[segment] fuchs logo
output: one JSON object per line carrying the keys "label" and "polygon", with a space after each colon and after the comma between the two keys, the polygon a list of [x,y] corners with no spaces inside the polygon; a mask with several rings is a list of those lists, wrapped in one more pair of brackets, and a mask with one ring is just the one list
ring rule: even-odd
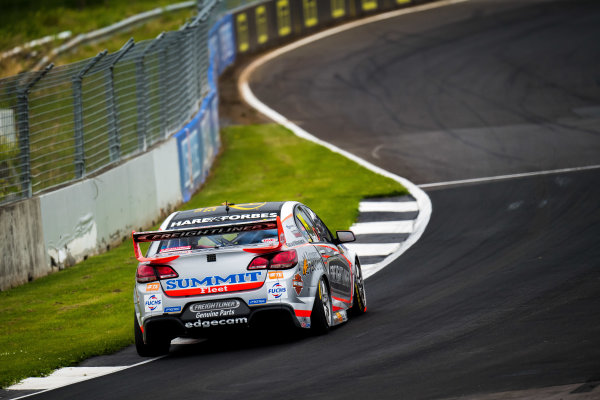
{"label": "fuchs logo", "polygon": [[158,311],[162,311],[162,296],[159,294],[153,295],[155,294],[151,295],[145,295],[144,297],[145,311],[147,312]]}
{"label": "fuchs logo", "polygon": [[245,316],[240,318],[234,318],[217,320],[207,321],[203,321],[199,320],[194,322],[187,322],[185,325],[186,328],[207,328],[216,326],[220,326],[242,324],[246,324],[249,322]]}
{"label": "fuchs logo", "polygon": [[270,300],[278,299],[283,298],[287,298],[287,289],[278,282],[274,284],[273,284],[271,288],[268,291],[268,295]]}

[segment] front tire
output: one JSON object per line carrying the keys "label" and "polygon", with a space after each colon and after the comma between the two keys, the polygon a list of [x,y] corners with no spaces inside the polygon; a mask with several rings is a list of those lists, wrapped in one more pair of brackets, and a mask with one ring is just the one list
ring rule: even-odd
{"label": "front tire", "polygon": [[321,278],[318,284],[317,291],[311,315],[311,328],[312,332],[318,335],[327,334],[331,326],[332,316],[332,305],[331,298],[328,287],[324,279]]}
{"label": "front tire", "polygon": [[134,333],[136,349],[138,354],[142,357],[153,357],[163,355],[169,353],[170,344],[170,340],[167,340],[167,338],[152,338],[152,340],[147,343],[144,342],[143,334],[140,328],[137,318],[134,313]]}
{"label": "front tire", "polygon": [[360,315],[366,313],[367,307],[366,292],[364,286],[364,281],[360,264],[359,260],[357,258],[356,263],[356,275],[354,285],[354,298],[353,305],[351,310],[354,315]]}

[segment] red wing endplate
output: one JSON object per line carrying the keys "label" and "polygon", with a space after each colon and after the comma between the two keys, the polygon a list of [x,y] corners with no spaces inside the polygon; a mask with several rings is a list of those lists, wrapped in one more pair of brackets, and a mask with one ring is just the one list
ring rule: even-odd
{"label": "red wing endplate", "polygon": [[258,254],[271,253],[269,252],[279,251],[285,243],[285,236],[282,225],[281,220],[279,216],[277,216],[276,221],[277,226],[277,230],[278,244],[274,246],[269,246],[253,248],[244,248],[243,250],[250,253]]}
{"label": "red wing endplate", "polygon": [[139,243],[136,239],[136,232],[132,230],[132,235],[133,241],[134,251],[136,259],[140,262],[161,263],[167,263],[176,259],[180,256],[178,255],[153,257],[149,258],[143,257],[140,247]]}

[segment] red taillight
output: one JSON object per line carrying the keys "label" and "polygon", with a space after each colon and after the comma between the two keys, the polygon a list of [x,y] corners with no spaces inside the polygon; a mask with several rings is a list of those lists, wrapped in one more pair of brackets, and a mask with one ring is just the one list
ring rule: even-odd
{"label": "red taillight", "polygon": [[172,267],[165,265],[158,265],[140,264],[137,269],[136,276],[136,280],[140,283],[144,283],[164,279],[174,278],[179,277],[177,273]]}
{"label": "red taillight", "polygon": [[297,265],[298,260],[296,250],[290,250],[262,256],[254,258],[248,266],[248,270],[261,269],[287,269],[292,268]]}
{"label": "red taillight", "polygon": [[277,253],[271,260],[270,265],[270,269],[288,269],[296,266],[298,261],[297,254],[295,250],[286,251]]}
{"label": "red taillight", "polygon": [[249,264],[247,269],[250,270],[260,269],[264,269],[268,268],[269,263],[269,259],[261,256],[253,259],[251,263]]}
{"label": "red taillight", "polygon": [[155,266],[156,271],[159,278],[160,279],[165,279],[174,278],[178,277],[178,273],[171,267],[170,266],[166,266],[160,265],[162,266]]}
{"label": "red taillight", "polygon": [[143,265],[143,264],[138,266],[136,274],[136,278],[137,282],[142,283],[149,282],[153,281],[157,279],[154,268],[148,265]]}

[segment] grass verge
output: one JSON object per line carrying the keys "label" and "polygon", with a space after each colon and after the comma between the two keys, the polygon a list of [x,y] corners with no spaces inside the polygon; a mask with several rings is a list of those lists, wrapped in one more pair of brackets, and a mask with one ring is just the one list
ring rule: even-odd
{"label": "grass verge", "polygon": [[[120,246],[104,254],[93,257],[73,267],[22,286],[0,293],[0,386],[5,387],[29,376],[42,376],[58,368],[73,365],[91,356],[111,353],[133,342],[132,319],[133,312],[132,293],[134,275],[137,263],[133,255],[131,240],[127,240]],[[349,160],[322,147],[294,136],[291,132],[277,125],[255,125],[225,128],[222,133],[223,151],[213,168],[213,172],[200,192],[184,205],[184,209],[216,205],[226,201],[237,203],[286,200],[298,200],[312,207],[332,230],[347,229],[356,218],[359,200],[367,197],[405,194],[406,190],[396,182],[370,172]]]}
{"label": "grass verge", "polygon": [[[88,2],[80,1],[78,5],[56,0],[7,0],[8,4],[0,12],[0,52],[9,50],[28,41],[68,30],[72,32],[72,37],[111,25],[128,17],[174,3],[168,0],[132,0],[125,2],[117,0],[109,0]],[[131,36],[137,42],[154,38],[163,31],[178,30],[187,20],[195,15],[197,11],[194,6],[183,10],[167,12],[146,22],[135,25],[124,31],[115,34],[110,37],[79,46],[70,52],[63,54],[52,62],[56,65],[62,65],[95,56],[99,52],[105,49],[112,53],[120,49]],[[36,49],[40,54],[36,57],[30,58],[27,51],[20,56],[6,58],[0,65],[0,77],[6,77],[15,75],[22,71],[27,71],[34,66],[43,54],[48,54],[52,48],[60,45],[61,41],[55,41]]]}

